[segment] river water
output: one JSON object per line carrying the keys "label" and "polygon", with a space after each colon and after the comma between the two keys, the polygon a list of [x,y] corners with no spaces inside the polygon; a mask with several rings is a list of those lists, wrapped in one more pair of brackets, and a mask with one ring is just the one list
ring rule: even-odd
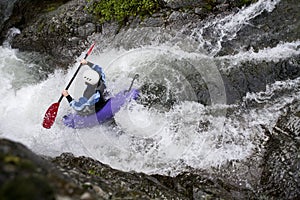
{"label": "river water", "polygon": [[[221,41],[232,40],[241,29],[254,18],[265,12],[271,13],[280,1],[258,1],[258,2],[233,14],[220,18],[211,19],[192,30],[189,38],[180,38],[180,33],[166,41],[125,50],[109,47],[100,51],[95,50],[90,56],[89,60],[102,66],[107,76],[107,84],[112,94],[128,88],[133,77],[137,72],[141,77],[133,84],[136,89],[146,85],[156,84],[163,87],[164,94],[150,93],[155,97],[142,94],[142,98],[159,98],[160,102],[146,107],[140,101],[131,103],[115,115],[115,122],[110,122],[93,128],[76,130],[64,126],[61,121],[62,116],[71,111],[65,99],[61,103],[56,121],[51,129],[47,130],[41,126],[45,112],[50,105],[58,100],[62,90],[74,74],[83,55],[77,58],[77,62],[66,71],[60,70],[50,71],[46,61],[37,54],[22,53],[15,49],[11,49],[8,42],[0,46],[0,93],[1,97],[0,112],[0,136],[23,143],[38,154],[57,156],[64,152],[71,152],[76,155],[84,155],[94,158],[115,168],[127,171],[133,170],[150,174],[154,173],[175,175],[191,167],[195,169],[208,169],[212,167],[219,167],[233,160],[245,160],[261,151],[266,138],[262,126],[272,129],[281,113],[281,108],[299,96],[300,78],[267,84],[265,91],[247,93],[239,103],[227,105],[226,100],[228,95],[219,70],[237,69],[242,62],[253,61],[259,63],[267,61],[277,62],[282,59],[300,55],[300,40],[289,42],[280,42],[276,46],[264,48],[255,51],[251,49],[233,55],[217,56],[221,48]],[[209,105],[205,106],[199,100],[199,91],[190,77],[196,74],[201,76],[200,86],[204,82],[209,94]],[[79,97],[83,90],[83,83],[79,75],[70,88],[70,92],[75,97]],[[252,101],[251,107],[246,105]]]}

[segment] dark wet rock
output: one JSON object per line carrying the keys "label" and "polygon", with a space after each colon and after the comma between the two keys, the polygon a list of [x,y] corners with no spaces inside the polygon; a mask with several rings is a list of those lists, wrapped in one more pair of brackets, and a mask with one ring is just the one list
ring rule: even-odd
{"label": "dark wet rock", "polygon": [[6,34],[9,28],[16,27],[22,32],[11,41],[11,47],[19,49],[23,51],[33,51],[41,53],[45,53],[52,57],[56,64],[52,67],[65,67],[74,61],[74,57],[80,55],[82,51],[90,45],[86,40],[87,36],[97,31],[94,18],[85,11],[85,0],[76,1],[64,0],[51,0],[45,1],[29,0],[31,1],[16,0],[12,13],[4,23],[1,33],[0,41],[3,41],[7,37]]}
{"label": "dark wet rock", "polygon": [[17,0],[12,0],[8,1],[0,1],[0,30],[2,30],[5,22],[8,20],[11,15],[13,10],[14,4]]}
{"label": "dark wet rock", "polygon": [[5,39],[6,33],[11,27],[16,27],[22,30],[24,29],[44,14],[52,11],[56,9],[60,6],[70,0],[49,0],[45,1],[31,0],[12,0],[14,1],[6,0],[2,0],[0,6],[3,21],[1,21],[2,25],[0,30],[1,30],[0,40],[1,42]]}
{"label": "dark wet rock", "polygon": [[54,158],[42,157],[37,155],[29,150],[21,144],[6,140],[1,138],[0,143],[0,197],[7,199],[37,199],[52,199],[56,198],[77,199],[176,199],[237,199],[255,196],[251,190],[229,182],[225,179],[219,178],[217,174],[213,175],[206,172],[189,170],[180,174],[175,177],[171,177],[162,175],[149,175],[132,171],[130,172],[122,172],[91,158],[82,156],[76,157],[70,153],[64,153],[59,156]]}
{"label": "dark wet rock", "polygon": [[141,173],[131,172],[124,172],[117,170],[113,169],[110,167],[90,158],[84,157],[75,157],[71,154],[65,153],[60,156],[56,158],[52,161],[58,165],[62,172],[68,173],[70,177],[72,177],[75,183],[87,185],[85,186],[95,189],[102,194],[105,199],[187,199],[185,196],[167,187],[162,184],[155,178],[151,176]]}
{"label": "dark wet rock", "polygon": [[262,62],[258,64],[255,62],[250,62],[242,63],[241,66],[223,72],[221,71],[227,95],[227,102],[230,104],[239,102],[245,97],[246,93],[265,91],[267,84],[271,84],[277,81],[281,81],[298,78],[300,74],[300,56],[296,56],[288,59],[277,62]]}
{"label": "dark wet rock", "polygon": [[[294,56],[287,59],[282,59],[277,62],[271,61],[263,61],[258,63],[257,61],[248,61],[240,63],[229,69],[219,69],[220,75],[222,78],[222,84],[224,85],[226,92],[226,100],[228,104],[232,104],[241,102],[247,93],[254,93],[262,91],[265,91],[268,84],[272,84],[278,81],[283,81],[293,79],[295,79],[300,76],[300,56]],[[191,72],[186,77],[196,94],[199,102],[205,105],[211,105],[211,98],[207,80],[203,77],[195,70],[188,70]],[[221,88],[215,87],[221,92]],[[216,65],[222,65],[217,63]]]}
{"label": "dark wet rock", "polygon": [[300,119],[300,103],[296,100],[288,105],[283,109],[283,113],[278,120],[276,125],[271,132],[267,132],[269,139],[266,145],[266,152],[264,156],[263,171],[261,179],[262,188],[262,193],[274,199],[300,199],[300,175],[299,171],[300,167]]}
{"label": "dark wet rock", "polygon": [[47,197],[47,199],[54,199],[54,192],[50,184],[46,181],[46,177],[40,174],[45,173],[45,168],[47,165],[45,161],[32,153],[22,145],[13,143],[5,140],[1,140],[0,153],[0,165],[1,169],[0,180],[0,197],[4,199],[42,199],[43,197]]}
{"label": "dark wet rock", "polygon": [[[4,139],[0,139],[0,167],[1,171],[0,178],[0,195],[1,199],[53,199],[57,198],[76,199],[172,199],[191,199],[194,193],[189,193],[189,188],[188,190],[173,178],[169,177],[155,175],[151,176],[143,173],[131,172],[123,172],[112,168],[93,159],[85,157],[76,157],[70,153],[64,153],[60,156],[53,158],[48,158],[39,156],[27,149],[24,145]],[[202,196],[211,196],[211,191],[208,195],[205,191],[201,191]],[[185,178],[180,178],[183,183]],[[218,194],[213,195],[218,197]]]}
{"label": "dark wet rock", "polygon": [[[86,191],[84,189],[78,186],[62,174],[48,161],[44,158],[35,154],[24,146],[24,145],[7,140],[1,138],[0,143],[0,167],[1,171],[0,178],[0,199],[53,199],[57,197],[71,196],[80,200],[80,196]],[[95,197],[95,194],[91,195]]]}
{"label": "dark wet rock", "polygon": [[230,182],[230,180],[225,178],[224,179],[218,174],[210,173],[203,171],[196,171],[190,170],[194,172],[185,172],[180,174],[173,178],[165,176],[157,175],[153,175],[157,178],[163,183],[176,191],[180,191],[186,195],[190,199],[196,199],[194,200],[203,199],[255,199],[256,196],[254,192],[250,189],[237,184],[236,186],[235,184],[237,180]]}
{"label": "dark wet rock", "polygon": [[284,0],[286,1],[281,1],[277,4],[275,9],[271,12],[264,11],[261,15],[251,20],[249,24],[245,25],[245,27],[238,32],[236,37],[232,40],[228,41],[224,41],[222,45],[222,49],[218,55],[224,55],[235,54],[243,50],[248,51],[251,47],[256,51],[265,48],[270,47],[274,47],[283,42],[291,42],[299,40],[300,20],[300,4],[298,0]]}

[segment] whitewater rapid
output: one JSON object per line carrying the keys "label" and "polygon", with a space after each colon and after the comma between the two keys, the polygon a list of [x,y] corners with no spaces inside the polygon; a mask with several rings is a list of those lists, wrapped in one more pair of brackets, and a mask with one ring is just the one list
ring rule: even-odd
{"label": "whitewater rapid", "polygon": [[[233,15],[227,17],[215,24],[224,22],[227,28],[234,32],[228,32],[224,29],[219,35],[217,43],[209,41],[202,37],[202,33],[209,29],[222,30],[220,25],[206,24],[195,29],[190,39],[198,37],[199,45],[194,52],[188,51],[181,47],[168,44],[168,43],[137,48],[131,50],[115,49],[107,49],[100,52],[96,51],[87,59],[102,66],[107,78],[107,85],[112,95],[128,88],[133,77],[137,73],[141,76],[133,87],[138,88],[149,81],[166,85],[171,94],[175,97],[176,102],[172,109],[162,111],[156,107],[148,108],[136,102],[132,102],[115,115],[115,123],[107,123],[93,128],[76,130],[65,127],[60,120],[67,113],[72,111],[65,100],[61,102],[55,124],[49,129],[44,129],[41,124],[46,110],[53,103],[58,101],[62,91],[75,72],[83,55],[77,58],[77,62],[66,71],[56,70],[45,77],[46,69],[37,65],[25,56],[20,56],[18,50],[5,46],[0,46],[0,93],[1,97],[0,112],[0,137],[9,139],[23,143],[36,153],[49,156],[57,156],[64,152],[71,152],[76,156],[82,155],[94,158],[115,168],[127,171],[133,170],[148,173],[155,173],[175,175],[189,166],[198,169],[205,169],[211,167],[217,167],[231,160],[243,160],[250,156],[255,150],[259,149],[265,138],[261,125],[270,128],[274,126],[283,106],[297,98],[299,94],[296,88],[300,85],[299,79],[285,81],[267,85],[266,91],[255,93],[249,93],[244,97],[244,101],[255,101],[260,106],[248,108],[243,105],[226,105],[226,91],[216,63],[223,62],[228,63],[221,67],[229,69],[236,67],[241,63],[250,60],[260,61],[266,59],[274,61],[300,54],[300,41],[282,43],[275,47],[262,49],[256,53],[251,50],[230,56],[213,57],[220,48],[217,44],[225,38],[231,39],[246,22],[266,10],[270,13],[278,1],[258,1],[258,3]],[[187,77],[185,69],[192,69],[204,76],[211,98],[212,106],[205,106],[197,102],[197,95]],[[83,83],[80,77],[81,71],[69,90],[74,97],[79,97],[83,90]],[[207,44],[216,47],[207,49]],[[284,93],[278,97],[277,93]]]}

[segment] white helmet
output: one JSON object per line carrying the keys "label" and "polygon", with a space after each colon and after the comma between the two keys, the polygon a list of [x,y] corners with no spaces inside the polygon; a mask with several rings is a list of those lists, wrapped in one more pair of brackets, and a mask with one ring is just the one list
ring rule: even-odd
{"label": "white helmet", "polygon": [[90,69],[86,70],[83,74],[83,78],[85,82],[92,85],[96,85],[98,82],[100,78],[99,74],[96,71]]}

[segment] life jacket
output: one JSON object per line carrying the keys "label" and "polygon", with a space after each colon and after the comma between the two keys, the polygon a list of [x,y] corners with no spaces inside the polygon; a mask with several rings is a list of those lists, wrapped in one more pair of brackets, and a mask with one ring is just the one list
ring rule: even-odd
{"label": "life jacket", "polygon": [[87,86],[85,90],[84,89],[83,97],[79,98],[78,102],[74,102],[72,106],[76,111],[79,115],[89,115],[94,113],[97,112],[103,108],[107,101],[107,97],[108,95],[106,90],[105,79],[105,75],[102,70],[98,65],[94,65],[92,68],[101,76],[97,85],[94,85],[86,84]]}

